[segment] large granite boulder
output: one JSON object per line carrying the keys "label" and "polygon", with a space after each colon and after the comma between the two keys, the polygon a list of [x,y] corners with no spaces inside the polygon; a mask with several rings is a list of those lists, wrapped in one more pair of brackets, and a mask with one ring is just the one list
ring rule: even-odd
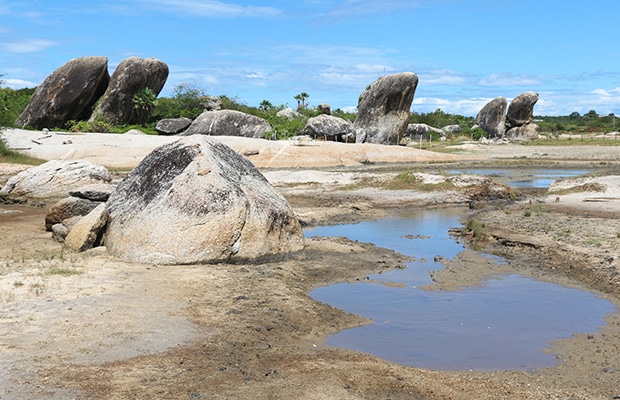
{"label": "large granite boulder", "polygon": [[507,106],[507,100],[503,97],[500,96],[485,104],[479,112],[475,120],[475,124],[489,134],[489,138],[503,138],[505,133],[506,127],[505,123],[506,119],[505,115]]}
{"label": "large granite boulder", "polygon": [[166,82],[169,72],[168,66],[162,61],[152,58],[145,58],[131,57],[121,61],[112,75],[108,87],[92,115],[91,120],[103,120],[114,125],[130,124],[139,122],[140,117],[133,102],[133,97],[148,87],[156,97],[159,94]]}
{"label": "large granite boulder", "polygon": [[109,218],[104,241],[109,253],[129,261],[157,264],[207,263],[225,261],[261,261],[280,257],[302,249],[304,244],[304,236],[299,223],[285,199],[273,189],[260,172],[246,159],[227,146],[201,135],[193,135],[155,149],[119,184],[107,203]]}
{"label": "large granite boulder", "polygon": [[85,120],[90,117],[93,105],[105,91],[110,78],[107,70],[108,58],[95,56],[78,58],[71,60],[56,70],[43,81],[36,89],[28,105],[16,121],[16,125],[22,127],[30,126],[37,129],[50,128],[64,128],[69,120]]}
{"label": "large granite boulder", "polygon": [[105,167],[84,160],[53,160],[21,172],[15,176],[11,177],[6,184],[0,191],[0,197],[13,196],[19,197],[42,198],[65,197],[69,191],[91,184],[107,183],[111,182],[111,176]]}
{"label": "large granite boulder", "polygon": [[506,137],[513,140],[534,140],[538,139],[540,129],[538,125],[534,123],[528,123],[521,126],[517,126],[509,129],[506,133]]}
{"label": "large granite boulder", "polygon": [[308,135],[315,139],[323,139],[327,141],[348,142],[354,142],[355,135],[352,123],[344,119],[326,114],[321,114],[321,115],[308,119],[308,120],[304,129],[306,135]]}
{"label": "large granite boulder", "polygon": [[539,97],[538,93],[531,91],[520,94],[513,99],[508,107],[506,118],[506,123],[507,127],[517,127],[522,126],[531,122],[533,117],[533,109]]}
{"label": "large granite boulder", "polygon": [[233,110],[222,110],[218,111],[206,111],[199,115],[186,130],[180,134],[185,136],[197,134],[215,136],[237,136],[255,138],[260,138],[263,134],[272,130],[271,125],[265,120],[259,117]]}
{"label": "large granite boulder", "polygon": [[163,119],[158,121],[155,127],[156,131],[161,135],[174,135],[179,133],[187,129],[191,125],[192,121],[191,119],[183,117],[179,118],[175,118]]}
{"label": "large granite boulder", "polygon": [[427,124],[421,123],[415,123],[413,124],[408,124],[405,135],[407,138],[412,139],[428,138],[431,132],[438,134],[442,137],[445,137],[445,132],[441,129],[433,127]]}
{"label": "large granite boulder", "polygon": [[358,103],[358,115],[354,123],[354,127],[356,135],[356,143],[398,144],[405,133],[410,113],[410,109],[418,82],[418,78],[416,74],[409,72],[389,75],[380,78],[361,94]]}

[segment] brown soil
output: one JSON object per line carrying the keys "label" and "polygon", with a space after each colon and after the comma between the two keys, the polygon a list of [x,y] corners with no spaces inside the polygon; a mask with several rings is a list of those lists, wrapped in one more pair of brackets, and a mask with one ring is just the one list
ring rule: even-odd
{"label": "brown soil", "polygon": [[[325,346],[325,339],[337,331],[371,322],[314,300],[307,295],[314,288],[336,282],[363,280],[367,274],[401,268],[406,259],[392,251],[342,238],[307,238],[305,250],[284,261],[265,264],[188,265],[160,267],[122,262],[97,249],[78,254],[68,252],[44,230],[44,215],[49,204],[43,206],[0,204],[0,398],[87,399],[344,399],[608,399],[620,397],[620,316],[613,313],[599,332],[555,342],[551,350],[562,362],[559,366],[531,372],[434,371],[395,364],[367,354]],[[480,285],[489,274],[511,272],[594,291],[614,303],[620,303],[620,211],[613,202],[604,210],[589,211],[540,202],[534,197],[521,202],[482,205],[465,217],[484,223],[487,240],[476,244],[487,251],[508,257],[506,266],[482,262],[469,250],[446,262],[446,269],[432,274],[438,291]],[[403,207],[425,207],[464,202],[458,193],[421,193],[361,187],[354,189],[309,182],[299,185],[277,184],[305,224],[336,223],[378,218]]]}

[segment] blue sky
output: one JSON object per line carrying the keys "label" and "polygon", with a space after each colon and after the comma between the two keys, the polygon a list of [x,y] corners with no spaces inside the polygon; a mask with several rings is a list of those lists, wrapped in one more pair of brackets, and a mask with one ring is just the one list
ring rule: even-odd
{"label": "blue sky", "polygon": [[334,108],[355,108],[360,92],[380,76],[407,71],[415,72],[420,77],[411,111],[428,112],[440,108],[447,112],[474,116],[489,99],[500,96],[510,99],[524,91],[537,91],[541,97],[535,108],[536,115],[567,115],[574,111],[582,113],[595,110],[602,115],[620,112],[620,0],[346,0],[342,1],[300,0],[295,1],[179,0],[52,1],[46,0],[0,1],[0,70],[6,85],[15,88],[37,86],[53,71],[72,58],[95,55],[108,56],[110,73],[122,59],[132,56],[157,58],[167,63],[170,69],[169,79],[161,95],[171,95],[175,86],[182,82],[191,82],[213,95],[225,94],[255,107],[265,98],[275,105],[296,106],[295,95],[303,91],[308,93],[311,105],[329,103]]}

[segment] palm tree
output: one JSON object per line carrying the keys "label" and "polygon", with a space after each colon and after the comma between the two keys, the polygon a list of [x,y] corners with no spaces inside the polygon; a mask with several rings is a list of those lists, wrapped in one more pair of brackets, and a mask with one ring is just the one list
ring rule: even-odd
{"label": "palm tree", "polygon": [[308,96],[310,95],[305,92],[301,92],[301,93],[293,97],[296,99],[298,104],[298,109],[302,109],[306,108],[307,105],[306,100],[310,97]]}
{"label": "palm tree", "polygon": [[259,105],[259,108],[265,112],[271,109],[273,106],[271,102],[265,99],[264,101],[263,99]]}

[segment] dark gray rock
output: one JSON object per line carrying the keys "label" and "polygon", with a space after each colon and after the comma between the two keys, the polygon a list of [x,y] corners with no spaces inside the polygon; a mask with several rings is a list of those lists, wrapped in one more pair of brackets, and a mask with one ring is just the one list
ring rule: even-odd
{"label": "dark gray rock", "polygon": [[505,114],[506,113],[507,101],[504,97],[498,97],[485,104],[479,112],[475,120],[475,124],[486,132],[487,132],[491,139],[504,137],[506,127],[505,123],[506,119]]}
{"label": "dark gray rock", "polygon": [[328,104],[319,104],[317,107],[318,111],[322,114],[329,115],[331,115],[331,106]]}
{"label": "dark gray rock", "polygon": [[361,143],[398,144],[405,133],[410,113],[410,109],[418,82],[418,78],[416,74],[409,72],[390,75],[380,78],[361,94],[358,103],[358,115],[354,125],[356,136],[356,142]]}
{"label": "dark gray rock", "polygon": [[73,217],[87,215],[101,203],[99,202],[70,196],[60,200],[53,206],[50,209],[46,215],[45,220],[45,227],[47,231],[51,230],[53,225],[60,223],[63,223],[67,220]]}
{"label": "dark gray rock", "polygon": [[56,70],[37,87],[28,105],[16,121],[16,125],[22,127],[30,126],[37,129],[50,128],[64,128],[69,120],[85,120],[90,117],[94,103],[99,99],[106,89],[110,77],[107,68],[108,59],[104,57],[83,57],[71,60]]}
{"label": "dark gray rock", "polygon": [[201,135],[193,135],[157,148],[121,181],[107,203],[109,214],[105,243],[109,253],[129,261],[158,264],[204,263],[226,261],[270,260],[303,249],[304,236],[299,223],[287,202],[267,181],[249,161],[225,145]]}
{"label": "dark gray rock", "polygon": [[539,96],[537,93],[531,91],[520,94],[513,99],[508,107],[506,118],[506,123],[507,127],[517,127],[522,126],[531,122],[533,117],[533,110],[535,105],[538,100]]}
{"label": "dark gray rock", "polygon": [[91,120],[101,119],[115,125],[131,124],[139,122],[140,117],[137,113],[133,103],[133,97],[147,87],[156,95],[160,93],[167,79],[169,72],[168,66],[162,61],[152,58],[145,58],[131,57],[121,61],[112,75],[108,87],[92,115]]}
{"label": "dark gray rock", "polygon": [[271,125],[264,119],[238,111],[232,110],[222,110],[220,111],[207,111],[198,116],[192,123],[189,128],[180,134],[183,136],[199,134],[201,135],[222,136],[237,136],[255,138],[260,138],[263,134],[272,130]]}
{"label": "dark gray rock", "polygon": [[179,118],[165,119],[158,121],[155,128],[157,132],[161,135],[174,135],[184,131],[191,125],[192,121],[191,119],[183,117]]}
{"label": "dark gray rock", "polygon": [[348,142],[354,142],[354,133],[353,124],[348,121],[338,117],[324,114],[308,119],[308,120],[304,129],[305,134],[315,139],[322,139],[327,141]]}
{"label": "dark gray rock", "polygon": [[74,190],[71,190],[67,193],[71,196],[89,200],[103,202],[107,201],[109,197],[114,190],[116,186],[109,184],[90,184],[88,185],[82,186]]}

